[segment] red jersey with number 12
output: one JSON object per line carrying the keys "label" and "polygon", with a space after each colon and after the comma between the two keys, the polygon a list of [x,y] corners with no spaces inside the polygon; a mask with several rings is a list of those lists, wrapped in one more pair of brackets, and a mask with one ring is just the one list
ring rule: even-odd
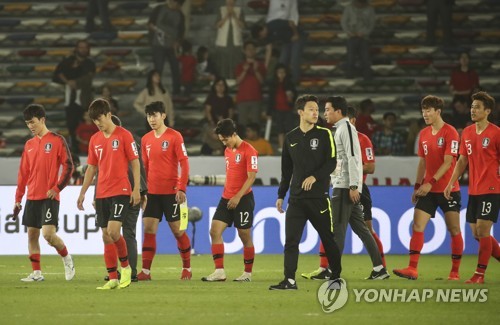
{"label": "red jersey with number 12", "polygon": [[97,166],[99,174],[98,174],[96,198],[107,198],[115,196],[131,194],[131,185],[128,178],[128,162],[138,158],[138,153],[137,146],[131,133],[122,127],[117,126],[111,135],[107,139],[102,132],[98,132],[93,135],[89,142],[88,161],[89,165]]}
{"label": "red jersey with number 12", "polygon": [[[374,152],[373,145],[370,139],[364,134],[360,132],[358,132],[358,139],[359,139],[362,156],[362,161],[363,165],[367,163],[374,163],[375,161],[375,157]],[[366,180],[368,174],[363,173],[363,184]]]}
{"label": "red jersey with number 12", "polygon": [[490,122],[484,131],[480,134],[477,134],[475,124],[469,126],[464,129],[462,133],[462,137],[460,147],[460,155],[468,156],[469,170],[469,195],[500,194],[500,128]]}
{"label": "red jersey with number 12", "polygon": [[[225,199],[231,199],[242,187],[248,177],[248,172],[258,172],[258,154],[255,148],[245,141],[243,141],[238,148],[226,148],[225,151],[226,173],[226,180],[222,197]],[[249,188],[245,194],[251,193],[251,188]]]}
{"label": "red jersey with number 12", "polygon": [[[419,137],[418,156],[424,158],[426,167],[424,178],[422,184],[430,182],[439,168],[443,164],[445,155],[449,155],[454,157],[458,157],[459,143],[459,137],[458,133],[454,127],[446,123],[436,134],[432,134],[432,127],[428,126],[421,131]],[[443,193],[453,173],[454,168],[456,164],[456,159],[453,158],[452,164],[448,170],[431,188],[430,192],[435,193]],[[454,185],[453,190],[458,192],[459,188],[458,180]]]}

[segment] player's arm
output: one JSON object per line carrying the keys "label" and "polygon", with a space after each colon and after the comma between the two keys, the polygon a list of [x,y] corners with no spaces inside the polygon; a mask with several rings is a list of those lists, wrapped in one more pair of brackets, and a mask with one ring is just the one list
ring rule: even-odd
{"label": "player's arm", "polygon": [[18,215],[22,208],[21,202],[26,190],[26,187],[29,176],[30,169],[29,165],[29,161],[27,157],[26,150],[23,150],[18,174],[17,187],[15,197],[14,211],[13,216],[14,214],[14,220],[16,220]]}
{"label": "player's arm", "polygon": [[138,158],[136,158],[128,162],[132,165],[131,166],[134,182],[134,186],[131,197],[130,202],[133,206],[134,206],[140,203],[141,199],[140,192],[141,183],[140,167],[140,163]]}
{"label": "player's arm", "polygon": [[78,209],[83,211],[84,210],[83,203],[85,198],[85,194],[90,186],[96,174],[97,170],[97,166],[93,165],[87,165],[87,168],[85,173],[83,182],[81,190],[77,201],[77,205]]}
{"label": "player's arm", "polygon": [[423,181],[424,176],[426,167],[426,163],[424,158],[420,156],[419,162],[417,166],[416,179],[414,187],[414,190],[412,194],[412,203],[415,204],[417,199],[417,195],[416,194],[418,190],[421,186],[421,182]]}
{"label": "player's arm", "polygon": [[[337,161],[336,158],[336,148],[334,139],[332,133],[327,129],[321,129],[325,132],[324,143],[326,143],[325,157],[324,162],[316,171],[312,173],[312,175],[305,179],[301,187],[306,191],[311,189],[313,183],[320,179],[326,179],[324,178],[330,179],[331,173],[335,170]],[[314,181],[308,187],[308,183],[304,184],[309,178],[314,178]]]}
{"label": "player's arm", "polygon": [[450,155],[445,155],[444,158],[443,162],[431,179],[430,181],[426,183],[421,185],[418,189],[416,195],[419,196],[424,196],[432,189],[433,183],[437,182],[449,169],[451,166],[453,162],[454,157]]}
{"label": "player's arm", "polygon": [[363,174],[373,174],[375,170],[375,163],[373,162],[367,162],[363,164]]}
{"label": "player's arm", "polygon": [[67,144],[64,138],[61,137],[61,143],[60,141],[61,146],[60,151],[60,160],[62,167],[62,172],[59,178],[57,185],[47,191],[47,196],[50,199],[54,199],[60,191],[62,191],[68,184],[71,179],[74,170],[74,166],[70,152]]}
{"label": "player's arm", "polygon": [[234,209],[239,203],[242,196],[250,189],[254,182],[255,181],[257,172],[247,172],[247,178],[246,180],[239,191],[229,200],[227,205],[228,209]]}
{"label": "player's arm", "polygon": [[468,164],[468,157],[464,155],[460,155],[459,159],[458,159],[454,169],[453,173],[447,186],[444,192],[444,196],[448,199],[451,199],[451,195],[450,195],[453,189],[454,185],[454,184],[458,179],[464,172]]}

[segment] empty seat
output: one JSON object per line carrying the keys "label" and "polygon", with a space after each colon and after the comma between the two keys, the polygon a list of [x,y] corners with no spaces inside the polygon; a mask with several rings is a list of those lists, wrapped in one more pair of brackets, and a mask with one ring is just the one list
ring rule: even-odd
{"label": "empty seat", "polygon": [[64,10],[65,10],[73,14],[75,14],[79,15],[85,13],[87,8],[85,4],[79,3],[70,3],[63,6]]}
{"label": "empty seat", "polygon": [[7,97],[5,101],[6,101],[6,103],[12,106],[24,106],[28,105],[32,103],[34,98],[31,96],[21,96],[19,97]]}
{"label": "empty seat", "polygon": [[115,32],[92,32],[89,37],[89,39],[96,41],[111,41],[115,39],[117,35],[117,33]]}
{"label": "empty seat", "polygon": [[47,19],[45,18],[31,18],[29,19],[24,19],[21,21],[21,25],[24,27],[31,29],[37,28],[37,29],[42,27],[43,26],[47,23]]}
{"label": "empty seat", "polygon": [[333,31],[311,31],[309,34],[309,40],[314,41],[321,42],[325,42],[330,41],[336,37],[336,33]]}
{"label": "empty seat", "polygon": [[34,71],[43,75],[46,75],[51,74],[55,71],[56,67],[56,65],[38,65],[34,67]]}
{"label": "empty seat", "polygon": [[55,49],[53,50],[48,50],[46,54],[47,54],[47,56],[60,58],[61,57],[65,57],[71,55],[73,51],[72,49]]}
{"label": "empty seat", "polygon": [[59,6],[59,4],[55,3],[44,3],[40,4],[33,4],[31,8],[32,11],[37,13],[38,14],[47,14],[52,12],[56,10]]}
{"label": "empty seat", "polygon": [[34,101],[34,103],[39,104],[46,106],[54,106],[62,102],[63,100],[63,98],[59,97],[37,97]]}
{"label": "empty seat", "polygon": [[45,55],[47,51],[39,49],[28,49],[24,50],[20,50],[17,52],[18,56],[25,58],[40,58],[40,57]]}
{"label": "empty seat", "polygon": [[28,74],[34,70],[34,67],[31,65],[21,65],[15,64],[17,65],[11,65],[6,68],[7,71],[12,74]]}
{"label": "empty seat", "polygon": [[56,19],[51,19],[48,21],[48,25],[49,25],[56,28],[70,28],[78,24],[78,20],[76,19],[68,19],[54,18]]}
{"label": "empty seat", "polygon": [[267,10],[269,6],[269,5],[268,1],[264,0],[252,0],[247,3],[247,6],[255,10]]}
{"label": "empty seat", "polygon": [[27,42],[31,41],[35,38],[36,34],[37,33],[32,33],[26,32],[28,33],[16,33],[8,34],[6,37],[7,40],[14,42]]}
{"label": "empty seat", "polygon": [[43,87],[46,86],[47,83],[42,81],[18,81],[20,82],[16,82],[14,88],[19,88],[22,90],[20,91],[25,91],[27,89],[38,89]]}
{"label": "empty seat", "polygon": [[4,28],[9,29],[13,28],[19,25],[21,21],[20,19],[12,18],[0,18],[0,28]]}
{"label": "empty seat", "polygon": [[148,6],[148,2],[131,1],[129,2],[125,2],[118,4],[117,8],[118,8],[126,12],[131,11],[141,11],[147,8]]}
{"label": "empty seat", "polygon": [[121,81],[110,81],[106,83],[107,86],[113,89],[116,89],[129,90],[129,89],[134,87],[136,83],[136,81],[134,80],[125,80]]}
{"label": "empty seat", "polygon": [[7,4],[3,5],[3,11],[8,13],[11,14],[24,13],[29,10],[30,10],[31,6],[31,4],[18,3],[14,4],[10,3],[11,4]]}
{"label": "empty seat", "polygon": [[144,38],[147,34],[147,32],[145,31],[139,31],[137,32],[122,32],[118,33],[118,38],[122,40],[129,41],[138,41]]}
{"label": "empty seat", "polygon": [[102,54],[106,56],[113,57],[113,56],[122,57],[129,55],[132,51],[131,49],[108,49],[106,50],[102,50],[101,53]]}
{"label": "empty seat", "polygon": [[134,24],[135,20],[133,17],[120,17],[118,18],[113,18],[111,19],[111,23],[113,26],[120,27],[126,27],[130,26]]}

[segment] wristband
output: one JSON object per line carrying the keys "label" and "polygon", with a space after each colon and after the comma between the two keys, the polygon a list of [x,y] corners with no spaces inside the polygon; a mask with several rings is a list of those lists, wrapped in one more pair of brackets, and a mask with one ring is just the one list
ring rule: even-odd
{"label": "wristband", "polygon": [[414,188],[414,190],[418,190],[421,185],[420,183],[415,183]]}
{"label": "wristband", "polygon": [[434,177],[428,182],[432,185],[434,185],[437,181]]}

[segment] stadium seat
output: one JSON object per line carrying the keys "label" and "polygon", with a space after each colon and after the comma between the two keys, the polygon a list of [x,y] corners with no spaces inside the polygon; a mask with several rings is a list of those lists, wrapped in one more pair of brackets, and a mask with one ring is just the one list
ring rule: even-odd
{"label": "stadium seat", "polygon": [[83,15],[86,11],[87,7],[85,4],[81,3],[70,3],[63,6],[63,9],[68,12],[75,15]]}
{"label": "stadium seat", "polygon": [[74,50],[70,49],[55,49],[53,50],[48,50],[46,54],[49,57],[53,57],[58,60],[62,57],[66,57],[72,54]]}
{"label": "stadium seat", "polygon": [[428,59],[399,59],[401,60],[396,60],[397,65],[402,68],[417,68],[421,69],[426,67],[432,64],[432,60]]}
{"label": "stadium seat", "polygon": [[6,59],[11,56],[12,52],[12,50],[8,49],[0,49],[0,58],[3,59],[1,60]]}
{"label": "stadium seat", "polygon": [[483,39],[485,39],[491,41],[500,41],[500,30],[482,30],[480,33],[480,37]]}
{"label": "stadium seat", "polygon": [[129,11],[136,12],[142,11],[144,10],[148,7],[148,3],[147,2],[131,1],[129,2],[123,2],[121,3],[116,7],[126,12],[131,12]]}
{"label": "stadium seat", "polygon": [[20,19],[12,18],[0,18],[0,28],[5,29],[12,29],[19,25],[21,21]]}
{"label": "stadium seat", "polygon": [[37,33],[31,33],[28,32],[24,33],[16,33],[8,34],[6,37],[6,39],[12,42],[29,42],[33,40],[35,38],[36,34]]}
{"label": "stadium seat", "polygon": [[22,3],[18,3],[14,4],[12,3],[7,4],[3,5],[2,11],[3,11],[11,15],[21,14],[26,12],[31,9],[31,4]]}
{"label": "stadium seat", "polygon": [[40,33],[35,36],[36,41],[42,45],[47,45],[56,43],[62,36],[65,33]]}
{"label": "stadium seat", "polygon": [[16,65],[11,65],[6,67],[6,70],[10,73],[15,75],[17,74],[21,74],[26,75],[33,71],[34,69],[35,68],[31,65],[24,65],[14,64]]}
{"label": "stadium seat", "polygon": [[321,22],[321,17],[315,16],[301,16],[299,20],[299,24],[302,25],[313,25],[313,26]]}
{"label": "stadium seat", "polygon": [[128,65],[122,65],[120,68],[120,70],[127,74],[135,75],[140,76],[138,75],[143,75],[150,67],[146,65],[143,65],[132,64]]}
{"label": "stadium seat", "polygon": [[402,7],[419,7],[424,5],[425,4],[425,0],[398,0],[398,4]]}
{"label": "stadium seat", "polygon": [[125,41],[128,43],[137,43],[141,41],[141,40],[145,40],[147,35],[147,31],[136,31],[132,32],[122,32],[118,33],[118,39]]}
{"label": "stadium seat", "polygon": [[397,45],[384,45],[386,46],[382,46],[381,50],[380,50],[382,54],[403,54],[408,52],[410,47],[409,46]]}
{"label": "stadium seat", "polygon": [[18,97],[7,97],[6,99],[6,103],[9,105],[17,107],[18,106],[22,106],[24,107],[32,103],[34,98],[30,96],[22,96]]}
{"label": "stadium seat", "polygon": [[122,49],[116,48],[118,49],[112,49],[102,50],[101,53],[102,55],[110,57],[124,57],[130,54],[133,51],[130,49]]}
{"label": "stadium seat", "polygon": [[111,73],[120,70],[120,64],[116,62],[111,59],[109,59],[106,61],[101,65],[97,67],[97,72],[106,72]]}
{"label": "stadium seat", "polygon": [[18,81],[20,82],[16,82],[13,88],[19,90],[17,91],[25,92],[38,89],[43,87],[46,86],[47,83],[42,81]]}
{"label": "stadium seat", "polygon": [[21,20],[21,26],[22,26],[28,29],[36,29],[38,30],[47,23],[47,19],[45,18],[28,18],[30,19],[25,19]]}
{"label": "stadium seat", "polygon": [[76,33],[64,33],[62,34],[61,39],[67,42],[68,43],[75,43],[79,40],[84,40],[88,38],[89,34],[80,32]]}
{"label": "stadium seat", "polygon": [[34,71],[36,72],[38,76],[51,76],[55,70],[56,66],[57,65],[38,65],[34,67]]}
{"label": "stadium seat", "polygon": [[108,42],[112,41],[117,37],[117,33],[115,32],[92,32],[89,37],[90,40],[93,41],[99,41]]}
{"label": "stadium seat", "polygon": [[410,16],[394,15],[390,15],[392,16],[386,16],[380,17],[378,22],[383,26],[386,27],[402,26],[409,22],[410,20]]}
{"label": "stadium seat", "polygon": [[14,86],[14,82],[6,81],[0,81],[0,91],[4,92],[2,93],[6,93]]}
{"label": "stadium seat", "polygon": [[32,11],[38,15],[47,15],[55,11],[59,6],[59,4],[57,3],[44,3],[40,4],[33,4],[31,8]]}
{"label": "stadium seat", "polygon": [[19,50],[17,53],[17,55],[23,58],[34,58],[38,59],[46,54],[47,51],[46,50],[36,49],[27,49],[25,50]]}
{"label": "stadium seat", "polygon": [[321,42],[319,43],[325,42],[329,42],[336,37],[336,32],[332,31],[311,31],[310,33],[309,31],[309,36],[308,40],[312,42]]}
{"label": "stadium seat", "polygon": [[125,80],[123,81],[110,81],[106,83],[106,85],[114,90],[119,90],[128,91],[132,89],[135,85],[137,82],[134,80]]}
{"label": "stadium seat", "polygon": [[79,23],[77,19],[67,19],[55,18],[53,19],[49,19],[47,23],[48,25],[58,29],[70,29]]}
{"label": "stadium seat", "polygon": [[376,9],[374,10],[387,9],[392,7],[396,4],[396,0],[372,0],[371,3],[371,5]]}
{"label": "stadium seat", "polygon": [[340,23],[341,19],[341,14],[326,14],[321,17],[321,22],[327,25],[335,25]]}
{"label": "stadium seat", "polygon": [[46,106],[54,106],[58,104],[63,102],[63,98],[59,97],[36,97],[38,98],[34,99],[34,103],[39,104]]}
{"label": "stadium seat", "polygon": [[135,20],[133,17],[119,17],[115,18],[112,18],[111,20],[111,24],[116,27],[120,28],[132,26],[134,24]]}
{"label": "stadium seat", "polygon": [[267,10],[269,6],[269,2],[266,0],[252,0],[247,3],[247,6],[252,9],[258,11],[262,11]]}

